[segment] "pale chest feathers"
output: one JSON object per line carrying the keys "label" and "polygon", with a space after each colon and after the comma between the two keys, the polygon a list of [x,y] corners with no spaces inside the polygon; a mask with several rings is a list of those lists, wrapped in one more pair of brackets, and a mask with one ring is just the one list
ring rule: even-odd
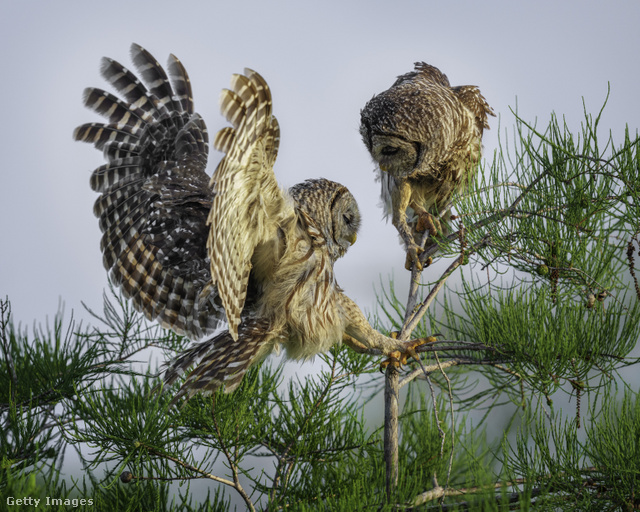
{"label": "pale chest feathers", "polygon": [[335,296],[341,291],[335,280],[332,263],[323,246],[313,246],[306,236],[289,237],[289,247],[277,266],[271,284],[265,289],[264,306],[261,314],[271,318],[274,331],[278,333],[277,345],[282,344],[288,356],[297,359],[305,359],[327,350],[336,343],[341,342],[344,329],[344,315],[341,311]]}

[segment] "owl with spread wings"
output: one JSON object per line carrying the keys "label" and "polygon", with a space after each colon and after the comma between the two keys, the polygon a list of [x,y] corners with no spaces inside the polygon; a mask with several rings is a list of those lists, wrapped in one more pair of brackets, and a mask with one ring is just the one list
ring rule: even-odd
{"label": "owl with spread wings", "polygon": [[173,400],[199,392],[213,392],[223,385],[226,392],[234,391],[250,366],[281,346],[292,359],[308,359],[342,341],[357,351],[389,355],[394,358],[411,353],[424,339],[403,342],[374,331],[357,305],[343,293],[336,280],[333,265],[355,241],[361,217],[354,197],[343,185],[324,179],[310,179],[283,191],[278,185],[273,170],[280,138],[279,124],[272,113],[272,97],[266,81],[250,68],[232,77],[230,89],[223,90],[220,100],[221,112],[231,125],[218,131],[212,146],[225,154],[211,177],[206,172],[209,145],[204,120],[195,112],[190,80],[182,63],[171,54],[166,71],[144,48],[133,43],[130,54],[141,79],[115,60],[104,57],[100,73],[122,97],[96,88],[85,89],[85,105],[108,119],[106,123],[86,123],[75,130],[74,139],[91,143],[105,154],[106,163],[91,173],[90,187],[100,194],[93,208],[103,233],[101,244],[104,265],[113,281],[146,317],[195,342],[169,365],[163,379],[170,385],[188,368],[195,366]]}

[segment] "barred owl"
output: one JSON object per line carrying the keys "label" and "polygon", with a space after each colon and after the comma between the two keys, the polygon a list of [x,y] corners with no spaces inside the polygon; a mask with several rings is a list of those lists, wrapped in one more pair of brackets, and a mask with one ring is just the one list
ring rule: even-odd
{"label": "barred owl", "polygon": [[433,236],[436,232],[434,221],[439,224],[438,217],[450,218],[449,203],[452,195],[466,186],[473,178],[481,154],[483,129],[488,128],[487,115],[495,115],[476,86],[451,87],[447,77],[434,66],[421,62],[415,64],[414,71],[401,75],[389,89],[373,97],[362,110],[360,132],[367,149],[378,166],[377,172],[382,188],[381,194],[387,215],[391,213],[392,221],[407,248],[407,266],[414,262],[421,269],[421,264],[418,257],[422,250],[416,242],[416,233],[428,228]]}
{"label": "barred owl", "polygon": [[[285,191],[279,188],[273,171],[280,135],[268,86],[259,74],[246,68],[243,75],[233,75],[230,89],[223,90],[220,101],[221,111],[231,125],[218,131],[212,146],[225,154],[210,179],[207,173],[208,137],[204,120],[195,112],[190,82],[183,64],[171,54],[166,72],[146,50],[134,44],[131,49],[132,59],[142,79],[115,61],[104,57],[101,70],[104,78],[122,95],[122,99],[95,87],[85,90],[85,105],[106,117],[109,122],[84,124],[75,130],[74,139],[94,144],[108,160],[91,174],[91,188],[100,194],[93,208],[103,232],[101,244],[105,265],[112,279],[149,319],[157,319],[162,325],[197,342],[170,365],[164,376],[166,384],[174,383],[182,372],[197,363],[173,401],[200,391],[211,393],[223,385],[226,393],[235,390],[250,365],[282,346],[291,358],[306,359],[343,341],[355,349],[381,353],[410,352],[421,340],[405,343],[375,332],[355,303],[342,292],[335,279],[333,265],[355,240],[361,218],[355,199],[343,185],[324,179],[307,180]],[[226,319],[228,328],[220,332],[220,324]]]}

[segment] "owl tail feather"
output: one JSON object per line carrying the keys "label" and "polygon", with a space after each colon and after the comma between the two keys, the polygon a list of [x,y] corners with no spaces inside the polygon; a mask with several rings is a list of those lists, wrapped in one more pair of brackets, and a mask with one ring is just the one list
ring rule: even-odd
{"label": "owl tail feather", "polygon": [[197,365],[191,372],[171,402],[173,406],[183,397],[190,398],[197,393],[212,394],[224,385],[224,393],[231,393],[237,388],[247,370],[265,355],[266,343],[271,334],[269,322],[263,319],[244,321],[239,328],[239,337],[237,341],[233,339],[228,330],[200,342],[178,356],[166,371],[163,379],[166,387],[174,383],[185,370],[193,365]]}

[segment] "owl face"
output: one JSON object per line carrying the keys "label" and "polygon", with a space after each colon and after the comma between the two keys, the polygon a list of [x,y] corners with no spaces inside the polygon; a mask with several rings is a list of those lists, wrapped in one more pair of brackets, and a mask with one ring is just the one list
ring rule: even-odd
{"label": "owl face", "polygon": [[355,199],[349,191],[343,187],[336,195],[331,207],[331,217],[332,237],[338,248],[339,257],[343,255],[349,247],[355,243],[361,220],[360,213]]}
{"label": "owl face", "polygon": [[406,177],[413,173],[419,167],[421,152],[419,143],[391,135],[380,134],[376,134],[371,136],[371,143],[370,152],[373,158],[378,164],[381,170],[399,178]]}
{"label": "owl face", "polygon": [[361,220],[357,202],[347,188],[340,184],[326,179],[311,179],[291,187],[289,192],[297,204],[298,211],[303,214],[310,233],[319,232],[330,256],[334,261],[344,255],[349,247],[355,242]]}

